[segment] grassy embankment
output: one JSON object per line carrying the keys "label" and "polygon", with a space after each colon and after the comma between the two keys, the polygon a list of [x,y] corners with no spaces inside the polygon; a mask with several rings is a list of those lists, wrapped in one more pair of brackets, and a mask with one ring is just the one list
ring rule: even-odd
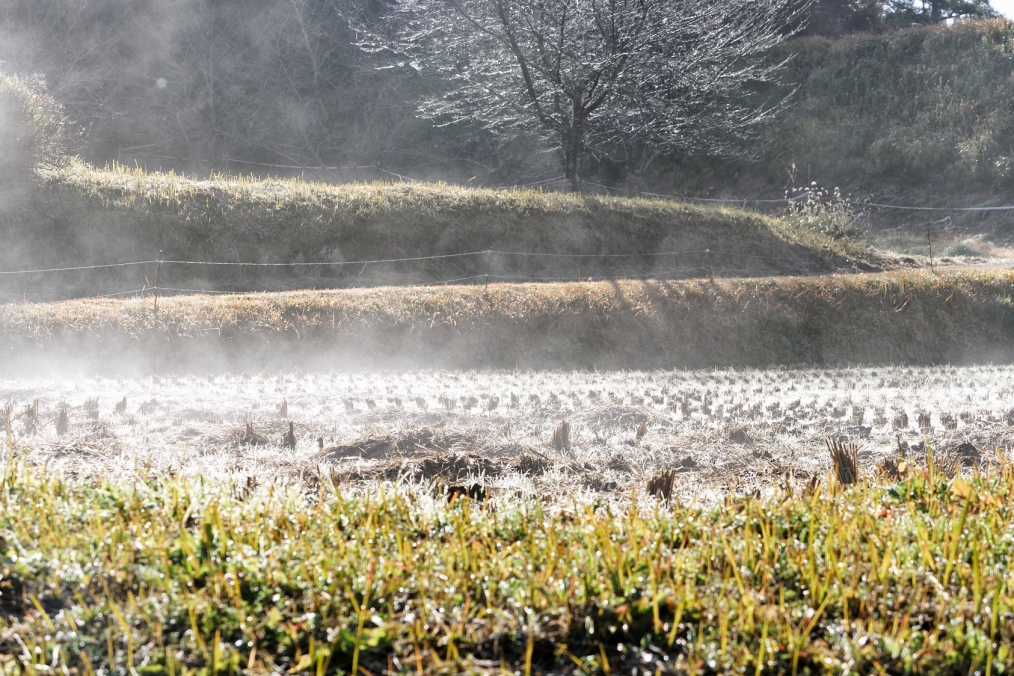
{"label": "grassy embankment", "polygon": [[[342,185],[220,177],[204,181],[181,176],[115,168],[103,171],[72,160],[61,167],[40,170],[41,183],[9,227],[10,246],[0,258],[5,269],[43,268],[155,259],[161,251],[166,260],[278,263],[330,263],[321,267],[225,268],[164,265],[160,285],[171,287],[254,290],[437,281],[481,275],[563,278],[634,275],[676,276],[813,273],[853,267],[866,251],[775,219],[735,209],[712,208],[668,201],[592,197],[524,190],[499,191],[434,184],[360,184]],[[47,289],[71,286],[77,293],[122,291],[155,283],[151,266],[10,280],[9,297],[20,297],[21,292],[43,298]],[[591,258],[476,256],[366,266],[340,264],[344,262],[480,252],[488,250],[550,254],[592,254]],[[684,255],[610,259],[597,256],[612,254],[654,254],[685,251]]]}
{"label": "grassy embankment", "polygon": [[[0,252],[0,271],[70,267],[150,260],[202,261],[268,263],[277,267],[241,268],[164,264],[159,272],[149,266],[0,277],[0,300],[114,293],[153,285],[157,273],[162,287],[256,290],[436,281],[477,276],[568,279],[628,276],[690,277],[704,274],[729,275],[808,273],[867,266],[860,260],[869,256],[862,249],[786,222],[739,210],[710,208],[668,201],[592,197],[525,190],[471,189],[440,184],[330,184],[217,176],[204,180],[168,173],[148,173],[117,166],[102,170],[61,154],[64,123],[56,103],[20,81],[0,75],[0,121],[11,150],[0,168],[0,222],[6,238]],[[361,265],[348,262],[449,255],[445,259]],[[462,254],[489,250],[544,254],[539,257]],[[591,257],[566,258],[547,254],[583,254]]]}
{"label": "grassy embankment", "polygon": [[642,497],[621,508],[562,496],[549,504],[503,495],[488,504],[435,500],[423,490],[389,486],[353,495],[325,479],[309,496],[275,487],[230,487],[189,479],[141,477],[127,483],[65,482],[14,462],[4,467],[0,505],[0,673],[102,673],[325,673],[630,672],[634,667],[657,673],[1006,673],[1014,661],[1014,608],[1009,534],[1014,527],[1014,466],[993,461],[981,476],[952,479],[912,465],[896,484],[884,477],[846,488],[826,481],[814,495],[793,492],[762,499],[729,496],[723,505],[706,509],[661,504]]}
{"label": "grassy embankment", "polygon": [[616,282],[476,287],[386,288],[223,296],[191,296],[162,299],[157,315],[150,300],[92,300],[0,306],[0,343],[9,372],[60,357],[106,362],[120,368],[196,369],[226,367],[240,370],[275,364],[329,367],[337,365],[487,367],[589,367],[612,368],[754,366],[789,364],[961,363],[1014,358],[1014,271],[968,271],[935,274],[926,272],[730,280]]}

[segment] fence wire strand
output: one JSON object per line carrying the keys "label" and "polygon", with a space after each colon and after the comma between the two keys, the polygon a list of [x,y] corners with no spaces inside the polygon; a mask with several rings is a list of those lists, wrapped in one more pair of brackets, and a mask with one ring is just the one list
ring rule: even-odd
{"label": "fence wire strand", "polygon": [[698,255],[705,255],[777,260],[799,260],[796,256],[765,256],[718,250],[705,249],[701,250],[618,254],[596,253],[583,254],[544,252],[537,253],[495,250],[400,258],[333,262],[307,262],[273,263],[213,261],[153,260],[58,268],[6,271],[0,271],[0,275],[22,275],[103,269],[157,264],[166,265],[224,267],[259,267],[270,268],[293,267],[330,267],[376,265],[441,260],[492,255],[531,258],[597,259],[642,258],[653,258]]}
{"label": "fence wire strand", "polygon": [[155,264],[159,261],[151,260],[146,261],[142,261],[118,263],[81,266],[58,268],[8,271],[0,271],[0,275],[17,275],[28,274],[51,273],[112,268]]}

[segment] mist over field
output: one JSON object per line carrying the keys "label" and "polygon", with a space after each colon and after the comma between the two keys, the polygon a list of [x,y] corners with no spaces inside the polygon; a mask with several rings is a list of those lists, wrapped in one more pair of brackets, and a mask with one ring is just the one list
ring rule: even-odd
{"label": "mist over field", "polygon": [[0,560],[0,676],[151,676],[481,674],[537,675],[779,673],[1006,674],[1014,666],[1014,87],[1014,11],[1007,0],[500,0],[7,0],[0,4]]}

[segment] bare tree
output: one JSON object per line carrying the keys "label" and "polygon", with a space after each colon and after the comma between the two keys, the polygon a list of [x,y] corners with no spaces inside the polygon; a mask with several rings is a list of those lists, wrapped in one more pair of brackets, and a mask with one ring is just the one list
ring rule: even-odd
{"label": "bare tree", "polygon": [[776,69],[758,56],[799,27],[808,0],[399,0],[392,17],[394,38],[370,43],[397,56],[401,65],[444,79],[447,88],[421,102],[420,111],[441,125],[475,120],[497,133],[535,132],[552,139],[562,157],[565,176],[574,190],[580,190],[581,158],[590,148],[615,153],[615,148],[638,144],[639,163],[691,139],[698,143],[705,132],[718,136],[747,127],[758,119],[746,104],[734,102],[746,83],[770,82]]}

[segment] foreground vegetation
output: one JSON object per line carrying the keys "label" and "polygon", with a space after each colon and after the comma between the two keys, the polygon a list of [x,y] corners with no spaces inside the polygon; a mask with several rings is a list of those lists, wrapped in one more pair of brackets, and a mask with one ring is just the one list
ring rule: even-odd
{"label": "foreground vegetation", "polygon": [[948,479],[932,467],[901,464],[897,481],[881,478],[844,488],[830,480],[813,493],[789,491],[761,499],[731,495],[717,507],[674,506],[635,494],[624,505],[590,501],[579,496],[541,499],[494,495],[485,503],[431,497],[424,487],[380,485],[353,493],[327,478],[305,492],[276,486],[229,486],[193,479],[143,475],[129,482],[64,481],[9,458],[0,493],[0,671],[32,675],[70,668],[82,673],[297,673],[520,671],[527,673],[648,670],[668,673],[769,672],[1005,673],[1014,659],[1014,608],[1010,551],[1014,514],[1014,466],[990,461],[981,475]]}
{"label": "foreground vegetation", "polygon": [[0,356],[12,374],[21,362],[31,372],[42,362],[93,359],[118,368],[201,370],[208,368],[255,369],[273,363],[334,368],[336,364],[390,368],[423,364],[430,367],[522,367],[677,368],[806,364],[961,363],[1011,360],[1014,331],[1014,273],[1003,270],[969,270],[943,273],[917,272],[778,278],[508,285],[361,289],[216,296],[192,295],[161,299],[156,313],[153,298],[0,305]]}

